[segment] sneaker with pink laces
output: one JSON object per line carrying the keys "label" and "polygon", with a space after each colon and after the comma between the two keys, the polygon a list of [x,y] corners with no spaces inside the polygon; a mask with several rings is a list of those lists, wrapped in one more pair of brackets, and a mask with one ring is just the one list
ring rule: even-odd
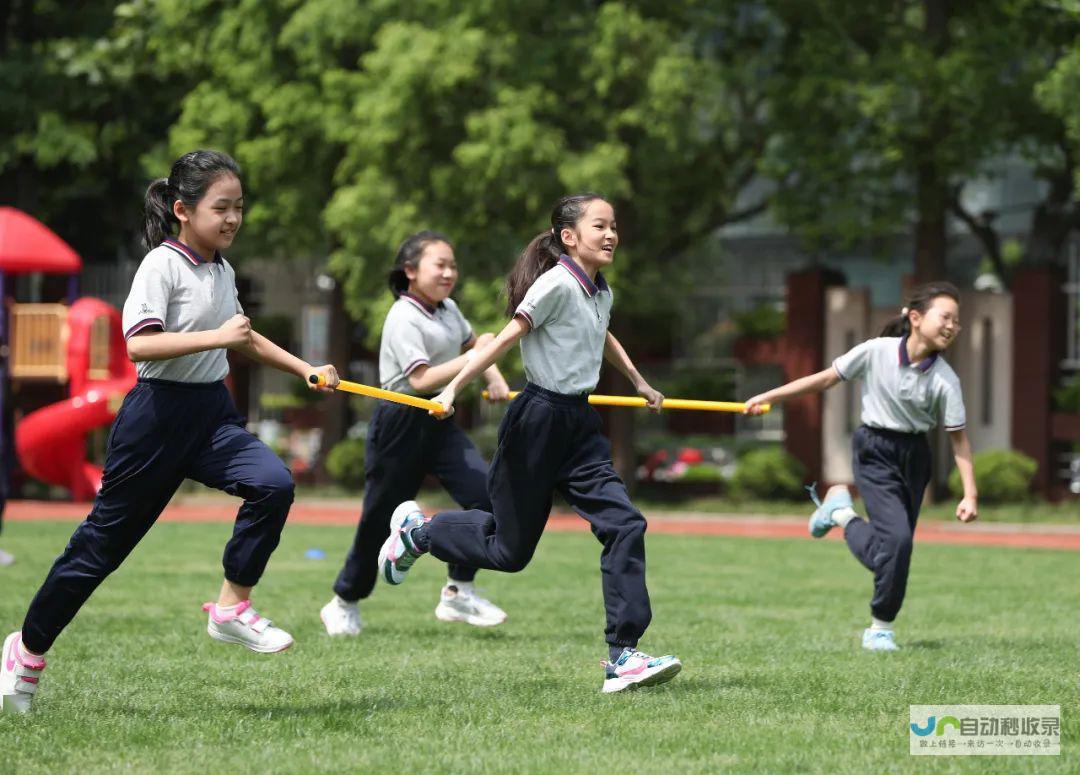
{"label": "sneaker with pink laces", "polygon": [[17,630],[6,637],[0,656],[0,711],[7,713],[25,713],[30,710],[32,701],[38,689],[40,675],[46,666],[45,659],[33,660],[28,659],[20,652],[21,632]]}
{"label": "sneaker with pink laces", "polygon": [[215,603],[209,602],[203,605],[203,610],[208,612],[208,622],[207,631],[210,636],[218,641],[242,645],[253,651],[260,653],[276,653],[288,649],[294,642],[290,634],[272,624],[271,620],[265,618],[258,614],[252,606],[250,600],[245,600],[236,606],[225,609],[219,608]]}

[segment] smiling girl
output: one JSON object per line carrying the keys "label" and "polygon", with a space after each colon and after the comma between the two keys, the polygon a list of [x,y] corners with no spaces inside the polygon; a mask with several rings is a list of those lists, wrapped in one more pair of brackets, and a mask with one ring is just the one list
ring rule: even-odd
{"label": "smiling girl", "polygon": [[[334,585],[335,597],[320,610],[321,618],[329,635],[356,636],[363,627],[357,603],[371,594],[378,575],[377,553],[390,532],[391,513],[400,502],[415,498],[426,474],[434,474],[462,508],[491,510],[486,484],[488,466],[473,443],[454,421],[442,422],[420,409],[379,400],[369,425],[365,448],[365,481],[363,511],[353,543]],[[407,238],[400,247],[388,283],[396,300],[387,315],[381,335],[379,369],[382,388],[415,395],[435,395],[476,356],[476,349],[492,340],[492,334],[477,335],[450,295],[460,275],[452,245],[446,235],[424,230]],[[474,587],[475,567],[451,562],[435,613],[441,621],[467,623],[476,626],[495,626],[507,619],[504,611],[478,594]],[[506,400],[508,387],[497,367],[491,365],[485,373],[491,400]]]}
{"label": "smiling girl", "polygon": [[[152,182],[145,197],[145,256],[136,273],[122,315],[128,355],[136,364],[138,380],[121,405],[108,438],[101,488],[85,521],[78,527],[30,605],[21,630],[7,636],[0,659],[0,697],[5,712],[29,711],[45,664],[44,655],[101,582],[122,563],[154,523],[186,477],[244,499],[223,556],[224,580],[216,602],[206,604],[208,635],[219,641],[241,645],[260,653],[280,652],[292,645],[293,637],[251,608],[250,595],[277,544],[293,500],[294,487],[290,472],[270,449],[246,429],[223,382],[229,371],[225,350],[234,350],[309,382],[312,375],[325,377],[326,392],[339,382],[333,366],[312,367],[253,331],[238,301],[234,270],[219,252],[232,244],[243,219],[243,192],[238,165],[224,153],[204,150],[187,153],[174,163],[169,176]],[[148,597],[145,611],[131,611],[132,619],[165,633],[176,621],[153,611],[161,602]]]}
{"label": "smiling girl", "polygon": [[853,435],[853,466],[856,485],[866,505],[869,521],[858,518],[847,486],[833,486],[818,507],[809,520],[810,535],[820,539],[836,526],[841,527],[850,550],[861,563],[874,573],[874,593],[871,605],[872,623],[863,633],[862,647],[874,651],[897,651],[893,624],[905,595],[916,524],[924,492],[931,478],[931,451],[925,434],[942,421],[948,434],[965,493],[956,510],[956,518],[965,523],[977,518],[977,494],[969,442],[965,430],[965,412],[959,379],[940,354],[951,345],[960,331],[959,292],[950,283],[936,282],[917,287],[899,316],[887,324],[880,337],[862,343],[834,361],[831,367],[749,399],[746,403],[747,414],[761,414],[763,404],[777,403],[801,394],[822,392],[845,380],[862,379],[862,424]]}
{"label": "smiling girl", "polygon": [[439,513],[427,523],[414,501],[400,503],[391,520],[391,532],[379,555],[380,572],[389,584],[401,584],[415,559],[427,552],[447,562],[510,572],[521,571],[529,562],[546,526],[555,490],[590,524],[603,549],[601,556],[602,585],[607,619],[605,634],[610,651],[602,691],[609,692],[670,681],[682,665],[673,655],[655,658],[636,650],[652,616],[645,580],[645,517],[631,504],[625,485],[613,469],[610,444],[602,434],[600,417],[586,400],[598,381],[601,362],[605,358],[628,378],[653,411],[659,410],[664,397],[644,380],[616,338],[608,330],[613,295],[600,270],[612,263],[618,242],[614,210],[601,196],[587,193],[561,198],[551,214],[551,228],[534,238],[521,255],[507,281],[509,323],[435,398],[450,416],[457,392],[520,340],[528,386],[512,402],[500,426],[498,448],[491,465],[487,488],[494,508]]}

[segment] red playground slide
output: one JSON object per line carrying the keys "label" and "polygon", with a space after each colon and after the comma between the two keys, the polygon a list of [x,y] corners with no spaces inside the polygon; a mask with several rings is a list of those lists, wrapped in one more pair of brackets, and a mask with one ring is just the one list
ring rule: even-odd
{"label": "red playground slide", "polygon": [[[124,396],[135,385],[135,367],[128,358],[122,330],[121,315],[117,309],[96,298],[82,297],[71,306],[68,316],[69,335],[67,357],[70,398],[25,415],[17,424],[15,431],[15,447],[23,468],[32,476],[43,481],[68,488],[74,500],[91,500],[101,485],[101,469],[86,460],[86,438],[89,431],[112,423]],[[107,318],[109,353],[107,375],[91,379],[91,327],[97,318]]]}

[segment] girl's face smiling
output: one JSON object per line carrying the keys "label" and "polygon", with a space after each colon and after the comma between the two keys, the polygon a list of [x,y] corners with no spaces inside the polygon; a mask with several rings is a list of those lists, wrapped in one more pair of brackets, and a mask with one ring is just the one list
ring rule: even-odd
{"label": "girl's face smiling", "polygon": [[243,191],[239,179],[234,175],[227,173],[219,176],[211,183],[203,197],[193,209],[189,209],[178,199],[174,204],[174,213],[181,223],[181,241],[193,248],[207,260],[211,260],[215,251],[227,249],[233,242],[242,222],[243,212]]}
{"label": "girl's face smiling", "polygon": [[601,199],[595,199],[588,203],[582,216],[572,229],[564,228],[560,234],[563,244],[587,271],[594,276],[597,270],[612,263],[615,250],[618,244],[614,210],[611,204]]}
{"label": "girl's face smiling", "polygon": [[950,346],[960,331],[959,304],[950,296],[939,296],[932,299],[930,308],[924,313],[913,311],[910,315],[910,323],[913,331],[933,350],[942,351]]}
{"label": "girl's face smiling", "polygon": [[434,241],[426,244],[415,267],[405,265],[405,272],[409,282],[409,292],[418,296],[434,307],[449,297],[455,286],[458,275],[458,271],[454,254],[450,245],[441,241]]}

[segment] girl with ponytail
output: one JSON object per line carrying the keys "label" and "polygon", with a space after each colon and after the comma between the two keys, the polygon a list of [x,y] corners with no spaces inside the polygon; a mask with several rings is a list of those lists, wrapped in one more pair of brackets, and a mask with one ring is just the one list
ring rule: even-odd
{"label": "girl with ponytail", "polygon": [[830,488],[823,503],[809,487],[817,508],[809,520],[809,534],[818,539],[835,527],[841,528],[851,553],[874,574],[874,591],[870,606],[872,622],[862,635],[862,647],[874,651],[898,651],[893,625],[905,596],[915,529],[924,493],[933,471],[926,432],[943,421],[965,492],[956,509],[956,518],[964,523],[977,519],[977,495],[970,444],[965,431],[965,411],[959,378],[940,354],[954,342],[960,331],[959,292],[951,283],[935,282],[917,287],[900,312],[884,328],[880,337],[863,343],[836,359],[830,367],[747,400],[747,414],[760,414],[762,404],[777,403],[801,394],[822,392],[845,380],[862,379],[862,423],[853,436],[853,465],[855,480],[870,520],[858,518],[849,489],[843,484]]}
{"label": "girl with ponytail", "polygon": [[[22,627],[5,639],[0,667],[0,697],[5,711],[26,712],[38,688],[46,652],[101,582],[118,567],[148,531],[186,477],[242,498],[233,535],[223,552],[224,580],[216,602],[203,606],[208,615],[207,633],[214,639],[264,653],[280,652],[293,644],[293,637],[251,608],[250,596],[279,540],[294,495],[292,476],[275,453],[247,430],[223,381],[228,374],[227,350],[232,350],[296,376],[310,387],[309,376],[325,376],[328,392],[339,381],[332,365],[314,367],[283,350],[252,329],[238,299],[233,268],[219,252],[231,246],[243,219],[243,192],[237,163],[221,152],[202,150],[186,154],[173,164],[168,177],[155,180],[146,191],[144,239],[148,252],[137,270],[122,316],[129,357],[136,363],[138,382],[125,398],[109,435],[101,488],[86,520],[79,526],[30,605]],[[162,633],[173,625],[169,620],[161,620]]]}
{"label": "girl with ponytail", "polygon": [[613,207],[597,194],[585,193],[559,199],[551,215],[551,228],[535,237],[525,249],[507,279],[509,324],[434,398],[446,409],[440,417],[449,417],[458,391],[491,366],[519,340],[528,384],[511,404],[499,430],[499,442],[487,482],[492,508],[441,512],[427,522],[414,501],[401,502],[391,518],[391,531],[379,554],[379,572],[389,584],[401,584],[415,559],[428,552],[443,561],[514,573],[527,566],[542,534],[557,490],[590,525],[604,547],[600,558],[607,625],[605,635],[609,651],[602,691],[611,692],[670,681],[682,665],[674,655],[654,658],[636,649],[652,617],[645,579],[645,519],[630,501],[627,490],[612,466],[610,444],[601,434],[601,420],[586,398],[596,385],[604,358],[621,371],[655,412],[664,398],[645,381],[608,327],[613,295],[600,269],[612,264],[618,240]]}
{"label": "girl with ponytail", "polygon": [[[426,475],[435,475],[461,508],[491,509],[487,488],[488,465],[472,441],[452,419],[445,422],[409,406],[379,400],[369,425],[365,447],[365,478],[363,508],[352,546],[333,586],[334,596],[320,611],[321,620],[330,636],[359,636],[362,626],[358,602],[369,597],[378,577],[378,551],[390,532],[391,513],[399,503],[415,498]],[[384,320],[379,353],[379,377],[382,388],[410,394],[432,395],[445,386],[494,337],[489,332],[476,336],[469,322],[450,295],[458,280],[458,266],[452,244],[445,235],[427,229],[410,236],[401,244],[388,279],[395,301]],[[467,623],[476,626],[496,626],[506,620],[506,613],[474,588],[475,567],[451,563],[434,615],[441,621]],[[506,400],[509,388],[497,367],[491,366],[485,374],[490,400]]]}

